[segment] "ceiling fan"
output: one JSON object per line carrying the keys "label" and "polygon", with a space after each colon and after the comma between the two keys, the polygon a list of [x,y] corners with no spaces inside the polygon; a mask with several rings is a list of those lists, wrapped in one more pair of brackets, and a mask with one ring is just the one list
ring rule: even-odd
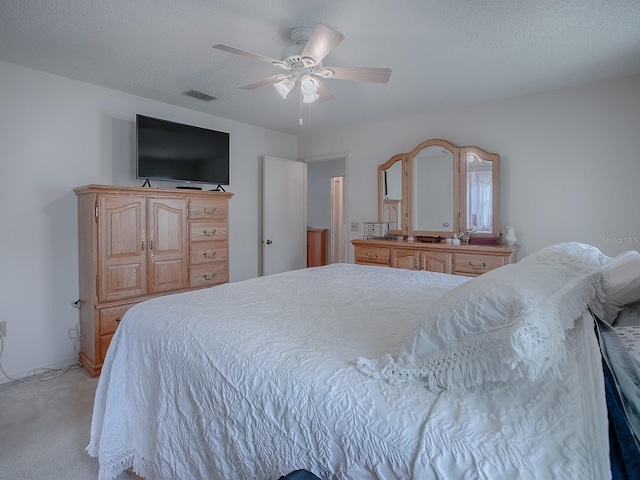
{"label": "ceiling fan", "polygon": [[278,92],[285,99],[298,82],[300,86],[301,98],[302,103],[309,103],[327,101],[335,98],[320,79],[335,79],[382,83],[387,83],[392,70],[385,68],[347,67],[325,67],[321,61],[346,37],[339,32],[321,24],[317,24],[313,30],[309,27],[295,27],[290,32],[290,37],[293,43],[282,51],[281,61],[223,44],[214,45],[214,48],[243,56],[274,65],[287,73],[278,74],[238,87],[241,89],[250,90],[272,83]]}

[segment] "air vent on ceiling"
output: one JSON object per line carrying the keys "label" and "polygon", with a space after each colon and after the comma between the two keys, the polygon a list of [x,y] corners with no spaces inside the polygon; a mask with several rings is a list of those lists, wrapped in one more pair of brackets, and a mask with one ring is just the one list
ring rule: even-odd
{"label": "air vent on ceiling", "polygon": [[190,89],[182,93],[185,95],[195,98],[199,100],[206,101],[208,102],[216,99],[216,97],[194,89]]}

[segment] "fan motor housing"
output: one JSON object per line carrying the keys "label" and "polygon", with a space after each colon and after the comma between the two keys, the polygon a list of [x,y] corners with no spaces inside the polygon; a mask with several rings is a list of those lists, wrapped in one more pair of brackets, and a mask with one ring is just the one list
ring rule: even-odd
{"label": "fan motor housing", "polygon": [[303,62],[302,54],[313,32],[313,28],[303,26],[301,27],[296,27],[290,30],[289,34],[293,44],[284,48],[281,54],[281,61],[292,67]]}
{"label": "fan motor housing", "polygon": [[293,66],[296,63],[302,63],[302,53],[305,47],[305,44],[296,44],[284,48],[281,54],[281,60],[284,62]]}
{"label": "fan motor housing", "polygon": [[313,32],[313,28],[303,26],[301,27],[296,27],[290,30],[289,34],[291,39],[294,44],[301,44],[306,45],[310,38]]}

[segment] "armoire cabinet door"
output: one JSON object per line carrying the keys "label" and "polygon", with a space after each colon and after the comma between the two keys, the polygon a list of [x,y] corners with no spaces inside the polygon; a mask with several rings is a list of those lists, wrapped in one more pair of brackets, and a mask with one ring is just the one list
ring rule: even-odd
{"label": "armoire cabinet door", "polygon": [[156,293],[184,289],[188,287],[187,220],[187,199],[149,198],[148,203],[148,259],[149,293]]}
{"label": "armoire cabinet door", "polygon": [[99,263],[98,270],[99,274],[97,291],[100,302],[108,302],[147,294],[147,277],[145,244],[146,218],[145,199],[139,196],[103,195],[99,197],[98,221]]}

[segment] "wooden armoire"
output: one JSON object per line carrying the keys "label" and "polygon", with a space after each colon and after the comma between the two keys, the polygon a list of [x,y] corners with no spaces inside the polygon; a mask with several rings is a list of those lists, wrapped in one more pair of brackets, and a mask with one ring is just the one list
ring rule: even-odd
{"label": "wooden armoire", "polygon": [[131,306],[155,296],[228,283],[229,274],[228,253],[228,203],[232,193],[191,190],[88,185],[74,189],[78,198],[79,252],[80,330],[82,336],[80,361],[84,369],[93,377],[99,374],[110,342],[123,315]]}

